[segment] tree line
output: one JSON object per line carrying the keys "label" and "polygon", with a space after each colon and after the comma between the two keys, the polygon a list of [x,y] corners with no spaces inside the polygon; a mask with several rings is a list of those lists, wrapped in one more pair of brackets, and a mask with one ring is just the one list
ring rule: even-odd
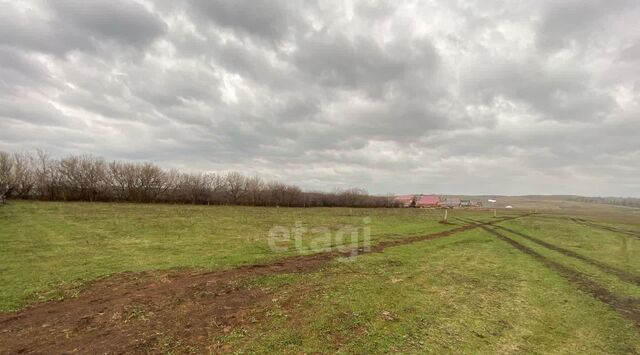
{"label": "tree line", "polygon": [[34,152],[11,153],[0,151],[0,198],[31,199],[50,201],[86,201],[158,203],[223,204],[262,206],[311,207],[395,207],[392,196],[372,196],[362,189],[355,188],[331,192],[305,191],[298,186],[276,181],[266,181],[257,176],[246,176],[237,172],[217,173],[185,173],[172,169],[164,169],[150,162],[110,161],[91,155],[72,155],[57,159],[42,149]]}

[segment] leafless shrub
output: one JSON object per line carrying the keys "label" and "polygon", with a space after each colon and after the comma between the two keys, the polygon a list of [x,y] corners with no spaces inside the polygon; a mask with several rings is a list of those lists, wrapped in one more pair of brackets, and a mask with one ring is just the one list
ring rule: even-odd
{"label": "leafless shrub", "polygon": [[306,192],[297,186],[276,181],[266,182],[258,176],[247,177],[238,172],[218,173],[184,173],[174,170],[167,170],[147,162],[108,161],[91,155],[74,155],[55,160],[45,151],[39,150],[34,154],[23,153],[15,154],[0,152],[0,195],[12,198],[31,198],[45,200],[100,201],[191,203],[192,204],[230,204],[259,206],[312,207],[348,206],[355,207],[389,207],[394,205],[389,197],[370,196],[363,189],[350,189],[328,193],[322,192]]}

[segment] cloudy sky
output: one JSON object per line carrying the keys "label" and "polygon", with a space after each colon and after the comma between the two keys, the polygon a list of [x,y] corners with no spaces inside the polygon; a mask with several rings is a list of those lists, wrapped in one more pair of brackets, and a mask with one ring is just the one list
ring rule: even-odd
{"label": "cloudy sky", "polygon": [[91,153],[111,159],[152,160],[163,166],[193,171],[237,171],[290,182],[312,189],[359,186],[375,193],[527,194],[547,193],[640,196],[640,4],[637,0],[533,1],[328,1],[196,0],[186,1],[82,0],[30,1],[0,0],[0,150],[17,151],[42,147],[57,156],[73,153]]}

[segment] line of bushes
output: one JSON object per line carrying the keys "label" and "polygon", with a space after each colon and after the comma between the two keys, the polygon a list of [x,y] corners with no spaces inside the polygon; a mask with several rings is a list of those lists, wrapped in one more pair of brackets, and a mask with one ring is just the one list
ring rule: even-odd
{"label": "line of bushes", "polygon": [[332,192],[305,191],[295,185],[274,181],[265,181],[257,176],[246,176],[237,172],[217,173],[183,173],[173,169],[163,169],[150,162],[109,161],[90,155],[73,155],[58,159],[54,158],[45,151],[39,150],[34,152],[16,153],[0,152],[0,198],[33,199],[51,201],[98,201],[115,202],[217,204],[226,204],[259,206],[332,207],[336,206],[355,207],[395,207],[392,196],[372,196],[362,189],[355,188]]}

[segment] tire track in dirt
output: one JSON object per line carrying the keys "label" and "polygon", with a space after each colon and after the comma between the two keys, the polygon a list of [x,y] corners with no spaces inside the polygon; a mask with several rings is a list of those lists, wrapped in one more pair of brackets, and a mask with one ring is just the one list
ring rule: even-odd
{"label": "tire track in dirt", "polygon": [[615,295],[604,287],[590,279],[585,275],[548,258],[528,247],[510,238],[487,226],[483,225],[481,228],[525,254],[529,255],[540,262],[548,268],[556,272],[578,288],[584,292],[605,303],[622,316],[632,321],[636,327],[640,329],[640,300],[631,298],[626,298]]}
{"label": "tire track in dirt", "polygon": [[562,254],[566,256],[574,258],[596,267],[605,272],[613,275],[624,281],[640,286],[640,277],[632,274],[624,270],[620,269],[614,267],[596,260],[577,253],[575,252],[555,245],[525,234],[521,232],[502,226],[495,224],[493,227],[519,236],[539,245]]}
{"label": "tire track in dirt", "polygon": [[640,233],[624,229],[603,225],[597,223],[582,219],[578,218],[568,218],[578,224],[583,226],[588,227],[596,228],[613,232],[618,233],[625,234],[636,238],[640,238]]}
{"label": "tire track in dirt", "polygon": [[515,234],[531,241],[537,244],[565,255],[582,261],[598,268],[607,273],[614,275],[624,281],[640,286],[640,277],[632,274],[626,271],[609,265],[594,259],[585,256],[564,248],[548,243],[544,241],[527,235],[509,228],[497,225],[493,227]]}
{"label": "tire track in dirt", "polygon": [[166,346],[177,342],[183,347],[201,348],[202,344],[210,342],[212,337],[225,334],[242,324],[250,324],[249,310],[257,306],[267,308],[273,307],[269,293],[261,289],[248,287],[245,282],[252,277],[288,273],[310,272],[326,265],[335,258],[383,251],[385,248],[446,237],[482,226],[520,217],[516,216],[485,223],[474,223],[433,234],[383,241],[367,249],[343,252],[335,251],[302,256],[286,257],[270,263],[247,266],[226,270],[202,273],[185,271],[160,273],[156,272],[136,273],[124,273],[89,283],[84,291],[78,297],[37,304],[19,312],[0,314],[0,351],[8,353],[152,353],[177,351]]}

